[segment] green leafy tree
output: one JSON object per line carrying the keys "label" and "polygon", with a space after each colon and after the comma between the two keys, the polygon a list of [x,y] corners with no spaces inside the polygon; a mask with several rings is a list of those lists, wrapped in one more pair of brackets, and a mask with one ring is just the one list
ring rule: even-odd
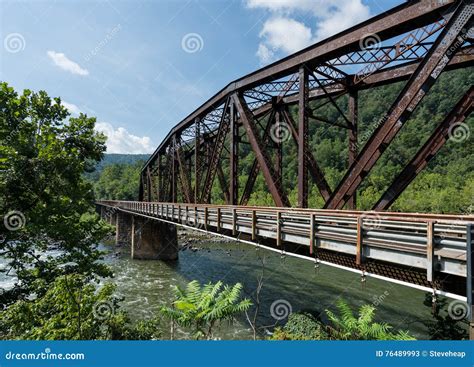
{"label": "green leafy tree", "polygon": [[94,189],[97,199],[122,200],[138,200],[138,194],[140,171],[145,161],[140,160],[132,164],[118,163],[109,165],[104,168],[103,169],[98,180],[94,184]]}
{"label": "green leafy tree", "polygon": [[120,310],[120,300],[114,297],[115,286],[110,283],[104,285],[99,290],[82,276],[76,275],[66,275],[57,278],[42,297],[31,300],[20,300],[12,305],[5,311],[0,314],[0,338],[5,339],[51,340],[132,339],[150,339],[160,337],[157,318],[132,325],[126,313]]}
{"label": "green leafy tree", "polygon": [[100,262],[101,254],[96,245],[110,229],[94,212],[92,185],[84,180],[83,173],[92,169],[101,158],[105,149],[105,137],[94,130],[96,120],[83,114],[76,118],[70,117],[68,111],[62,106],[59,98],[52,99],[43,91],[36,93],[26,90],[20,95],[5,83],[0,83],[0,164],[0,212],[3,220],[0,229],[0,255],[8,260],[8,265],[4,271],[14,272],[18,278],[16,286],[8,292],[11,302],[34,293],[36,297],[41,297],[56,277],[75,273],[83,275],[90,279],[111,274],[107,266]]}
{"label": "green leafy tree", "polygon": [[337,301],[337,308],[340,315],[336,315],[330,310],[325,311],[331,323],[330,329],[330,333],[333,338],[344,340],[414,340],[406,331],[400,331],[396,333],[391,332],[392,326],[386,323],[380,323],[374,322],[375,311],[375,307],[371,305],[363,305],[360,308],[356,317],[347,303],[340,299]]}
{"label": "green leafy tree", "polygon": [[161,312],[164,316],[171,320],[172,324],[172,332],[174,329],[174,323],[182,327],[190,329],[194,338],[199,339],[204,338],[211,339],[213,335],[213,329],[215,325],[224,320],[233,321],[236,315],[244,312],[250,308],[251,304],[250,300],[246,299],[240,300],[242,285],[238,283],[231,287],[227,285],[223,286],[223,282],[211,283],[201,286],[198,281],[191,281],[185,288],[175,287],[175,293],[176,299],[171,307],[162,307]]}

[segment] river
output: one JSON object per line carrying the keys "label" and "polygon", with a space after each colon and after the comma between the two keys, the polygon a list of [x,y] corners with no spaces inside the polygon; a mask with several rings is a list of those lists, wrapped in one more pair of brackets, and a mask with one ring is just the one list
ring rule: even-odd
{"label": "river", "polygon": [[[130,315],[133,320],[148,318],[157,315],[161,305],[170,304],[173,299],[173,286],[183,285],[192,280],[197,280],[202,283],[222,281],[230,285],[240,282],[244,287],[244,296],[253,299],[259,278],[264,270],[263,285],[259,296],[261,304],[257,319],[261,339],[270,333],[274,325],[283,325],[286,319],[278,320],[272,316],[271,304],[280,305],[279,312],[292,311],[309,311],[316,315],[328,308],[334,309],[335,302],[340,296],[355,310],[363,304],[373,304],[377,308],[376,321],[389,323],[397,330],[407,330],[418,339],[429,339],[434,329],[442,327],[441,335],[448,337],[448,330],[467,328],[465,321],[447,325],[435,324],[436,319],[432,315],[431,299],[426,292],[376,279],[368,278],[362,283],[360,275],[325,265],[320,265],[316,268],[313,262],[257,248],[251,245],[221,240],[217,237],[200,237],[188,233],[179,237],[180,244],[192,242],[193,249],[189,249],[179,251],[179,260],[175,262],[132,260],[128,248],[115,246],[111,243],[102,243],[101,248],[106,251],[105,262],[111,266],[114,272],[114,281],[117,285],[117,295],[123,298],[122,306]],[[214,336],[221,339],[252,339],[252,331],[243,315],[233,324],[225,324],[216,330]],[[13,286],[15,279],[0,272],[0,288],[8,289]],[[438,301],[445,304],[442,314],[446,315],[447,306],[452,300],[438,296]],[[169,338],[169,323],[163,319],[163,338]],[[7,265],[5,259],[0,259],[0,269]],[[181,331],[181,337],[188,337]],[[273,312],[276,317],[282,314]]]}
{"label": "river", "polygon": [[[247,244],[221,241],[217,238],[195,240],[194,246],[200,250],[187,249],[179,252],[179,260],[173,263],[157,261],[130,260],[128,249],[121,248],[118,252],[113,245],[106,246],[110,251],[106,259],[114,270],[118,293],[124,297],[123,306],[134,319],[150,317],[156,314],[161,305],[173,301],[173,285],[184,285],[188,282],[195,279],[203,283],[221,281],[228,284],[243,283],[245,296],[252,299],[260,277],[264,268],[263,286],[260,295],[261,305],[256,324],[261,327],[261,337],[271,332],[272,328],[264,326],[283,325],[285,320],[277,320],[272,316],[271,307],[273,303],[282,305],[281,312],[285,307],[294,311],[309,311],[316,314],[328,308],[333,309],[336,300],[341,297],[355,309],[364,304],[372,304],[376,306],[376,321],[391,323],[395,330],[401,329],[407,330],[418,339],[429,339],[433,328],[439,327],[432,316],[431,297],[427,298],[426,292],[368,277],[365,282],[361,282],[361,275],[324,265],[316,268],[313,262],[268,251]],[[234,325],[225,325],[217,330],[215,336],[224,339],[246,339],[252,336],[251,330],[244,317],[240,317]],[[438,302],[446,302],[444,313],[446,313],[446,305],[452,300],[438,297]],[[168,336],[168,328],[164,325],[164,337]],[[456,327],[466,328],[463,323],[458,322]],[[180,238],[180,244],[190,239]]]}

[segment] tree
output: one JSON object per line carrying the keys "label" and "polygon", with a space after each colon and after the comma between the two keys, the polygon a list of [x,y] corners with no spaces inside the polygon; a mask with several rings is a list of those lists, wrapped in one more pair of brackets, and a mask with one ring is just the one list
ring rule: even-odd
{"label": "tree", "polygon": [[116,200],[138,200],[138,193],[140,173],[144,161],[140,160],[132,164],[120,163],[108,165],[102,171],[98,180],[94,185],[94,189],[97,199]]}
{"label": "tree", "polygon": [[110,283],[106,284],[98,290],[82,276],[76,275],[66,275],[57,278],[42,297],[31,300],[21,300],[12,305],[4,312],[0,313],[0,338],[5,339],[51,340],[131,339],[148,339],[160,337],[157,318],[132,325],[126,313],[120,310],[120,300],[114,297],[115,286]]}
{"label": "tree", "polygon": [[414,340],[406,331],[400,331],[396,333],[391,332],[392,327],[386,323],[380,323],[374,322],[375,307],[371,305],[364,305],[360,307],[357,318],[353,313],[347,303],[340,299],[337,302],[337,306],[340,316],[338,316],[329,310],[325,311],[331,323],[330,330],[330,334],[335,338],[341,340]]}
{"label": "tree", "polygon": [[[68,118],[70,114],[61,104],[60,98],[51,99],[43,90],[37,93],[25,90],[21,96],[5,83],[0,83],[0,212],[3,217],[3,225],[0,229],[0,256],[8,259],[8,266],[5,271],[13,270],[18,278],[15,288],[7,292],[11,302],[33,294],[37,297],[44,295],[49,285],[59,276],[76,273],[84,275],[88,279],[111,275],[107,266],[99,262],[101,255],[96,246],[110,229],[94,212],[92,186],[83,179],[83,172],[92,169],[101,158],[105,149],[105,137],[94,130],[96,120],[83,114],[76,118]],[[53,249],[56,255],[50,254]]]}
{"label": "tree", "polygon": [[247,299],[240,300],[240,295],[242,288],[242,284],[238,283],[231,287],[220,282],[214,284],[209,283],[201,287],[198,281],[194,280],[187,284],[186,288],[175,287],[175,293],[176,299],[171,307],[166,306],[161,308],[161,313],[166,317],[171,320],[172,326],[172,338],[173,336],[174,322],[182,327],[189,328],[196,339],[206,338],[211,339],[213,335],[213,329],[216,324],[224,320],[232,321],[237,314],[242,313],[249,309],[251,302]]}

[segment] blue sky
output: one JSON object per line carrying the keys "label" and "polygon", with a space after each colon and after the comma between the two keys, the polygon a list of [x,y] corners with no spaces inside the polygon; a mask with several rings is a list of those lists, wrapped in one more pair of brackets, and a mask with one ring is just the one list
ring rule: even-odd
{"label": "blue sky", "polygon": [[108,153],[151,153],[173,126],[229,82],[256,69],[403,2],[399,0],[249,0],[221,1],[217,0],[131,1],[12,1],[0,0],[0,37],[2,41],[0,64],[0,80],[5,81],[17,89],[46,90],[50,96],[59,96],[72,113],[76,114],[80,111],[97,117],[97,128],[108,135]]}

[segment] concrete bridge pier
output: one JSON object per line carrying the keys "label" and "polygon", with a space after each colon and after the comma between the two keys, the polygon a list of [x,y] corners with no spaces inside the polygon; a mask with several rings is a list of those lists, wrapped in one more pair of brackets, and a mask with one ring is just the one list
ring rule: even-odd
{"label": "concrete bridge pier", "polygon": [[114,225],[116,225],[117,221],[118,211],[117,211],[113,210],[115,211],[110,212],[108,217],[109,223],[109,224]]}
{"label": "concrete bridge pier", "polygon": [[115,215],[116,215],[116,239],[115,237],[116,246],[120,246],[127,245],[131,244],[132,238],[132,218],[133,216],[125,212],[117,211]]}
{"label": "concrete bridge pier", "polygon": [[132,232],[131,255],[132,259],[155,260],[174,260],[178,259],[178,250],[177,231],[176,226],[161,222],[138,216],[132,216]]}

